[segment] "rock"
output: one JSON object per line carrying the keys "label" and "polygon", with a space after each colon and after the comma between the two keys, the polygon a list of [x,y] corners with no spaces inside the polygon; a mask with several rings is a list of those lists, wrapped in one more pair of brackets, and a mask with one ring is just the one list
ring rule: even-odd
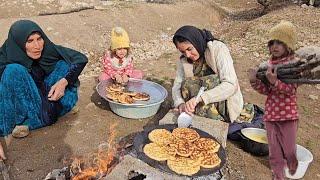
{"label": "rock", "polygon": [[104,6],[110,6],[114,4],[114,2],[112,1],[101,1],[101,4]]}
{"label": "rock", "polygon": [[310,7],[306,4],[302,4],[301,7],[303,8],[307,8]]}
{"label": "rock", "polygon": [[78,133],[80,134],[84,132],[84,130],[77,130],[77,134]]}
{"label": "rock", "polygon": [[85,108],[86,109],[91,109],[96,107],[94,103],[90,102],[92,103],[87,104]]}
{"label": "rock", "polygon": [[49,32],[53,30],[53,28],[52,27],[48,27],[46,30]]}
{"label": "rock", "polygon": [[60,10],[60,11],[64,11],[71,8],[73,5],[73,3],[72,3],[67,0],[59,0],[59,4],[61,5]]}
{"label": "rock", "polygon": [[55,1],[56,0],[37,0],[37,3],[46,5]]}
{"label": "rock", "polygon": [[309,95],[309,97],[308,95],[309,99],[316,100],[318,100],[318,96],[316,95]]}
{"label": "rock", "polygon": [[95,8],[93,9],[98,10],[107,10],[109,8],[106,6],[100,6],[98,5],[93,7]]}

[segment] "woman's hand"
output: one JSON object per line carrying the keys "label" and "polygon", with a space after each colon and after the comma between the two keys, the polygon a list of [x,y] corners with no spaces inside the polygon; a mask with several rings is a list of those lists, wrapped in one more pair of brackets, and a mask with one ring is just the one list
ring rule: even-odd
{"label": "woman's hand", "polygon": [[64,78],[61,79],[52,86],[48,94],[48,99],[51,101],[57,101],[62,97],[64,96],[65,89],[68,84],[68,81]]}
{"label": "woman's hand", "polygon": [[6,160],[5,154],[1,143],[0,144],[0,160]]}
{"label": "woman's hand", "polygon": [[185,112],[185,103],[183,103],[179,105],[178,108],[179,113]]}
{"label": "woman's hand", "polygon": [[268,68],[266,72],[266,76],[270,84],[274,85],[278,79],[277,76],[277,69],[275,66],[273,69],[273,66],[268,66]]}
{"label": "woman's hand", "polygon": [[[197,105],[199,102],[199,100],[198,102],[194,96],[193,98],[192,98],[188,101],[186,102],[185,107],[185,111],[187,114],[192,115],[195,111],[195,109]],[[200,99],[201,101],[201,98]]]}
{"label": "woman's hand", "polygon": [[257,72],[257,69],[255,68],[250,68],[248,71],[248,77],[251,83],[252,82],[256,82],[257,78],[256,76]]}

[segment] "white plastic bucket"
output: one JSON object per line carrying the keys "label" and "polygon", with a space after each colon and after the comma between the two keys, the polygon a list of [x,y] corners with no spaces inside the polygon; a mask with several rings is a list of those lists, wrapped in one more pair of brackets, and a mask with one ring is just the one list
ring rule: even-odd
{"label": "white plastic bucket", "polygon": [[309,165],[313,160],[313,156],[311,152],[307,149],[300,145],[297,145],[297,151],[298,166],[295,174],[293,175],[290,174],[288,168],[285,168],[285,174],[287,178],[294,179],[298,179],[302,178],[305,174]]}

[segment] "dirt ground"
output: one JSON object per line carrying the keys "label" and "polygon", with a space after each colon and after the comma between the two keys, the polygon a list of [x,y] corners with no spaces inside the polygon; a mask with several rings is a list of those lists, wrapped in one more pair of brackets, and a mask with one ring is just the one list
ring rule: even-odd
{"label": "dirt ground", "polygon": [[[99,60],[108,44],[110,31],[113,26],[122,26],[128,30],[132,43],[136,67],[143,70],[147,77],[156,77],[166,81],[174,78],[175,72],[175,62],[180,56],[170,41],[173,34],[180,26],[188,24],[213,30],[215,36],[224,41],[229,46],[234,59],[235,66],[245,100],[262,106],[266,98],[253,91],[250,87],[246,76],[247,68],[256,65],[269,57],[266,48],[266,35],[267,30],[282,19],[289,20],[298,26],[299,46],[314,45],[320,45],[320,18],[320,10],[316,8],[303,8],[293,5],[288,5],[274,11],[269,11],[266,15],[248,20],[234,20],[223,15],[221,11],[216,10],[218,4],[225,1],[204,0],[182,1],[166,4],[148,3],[140,1],[110,1],[88,0],[26,0],[20,1],[0,0],[0,45],[6,38],[10,25],[18,19],[29,19],[37,21],[53,42],[76,49],[86,54],[89,58],[89,63],[81,76],[80,98],[76,110],[59,119],[57,123],[51,126],[32,131],[28,137],[21,139],[14,139],[12,143],[7,149],[6,153],[8,157],[7,163],[12,178],[18,180],[33,179],[43,179],[50,171],[66,166],[66,160],[76,156],[85,156],[96,151],[99,145],[107,141],[110,125],[116,124],[116,136],[117,140],[131,133],[140,131],[143,126],[160,118],[164,110],[153,117],[145,119],[133,120],[122,118],[111,112],[106,102],[99,97],[95,91],[96,81],[97,76],[100,71]],[[320,150],[319,135],[320,125],[319,119],[320,113],[319,100],[313,97],[319,98],[320,86],[303,85],[299,89],[298,96],[300,119],[297,142],[312,151],[314,159],[304,178],[309,180],[320,179]],[[236,143],[227,141],[228,168],[227,175],[228,179],[271,179],[270,171],[267,157],[255,157],[241,150]],[[245,10],[258,7],[254,0],[229,1],[228,8]],[[81,7],[89,7],[88,10],[66,14],[38,16],[39,12],[62,12]]]}

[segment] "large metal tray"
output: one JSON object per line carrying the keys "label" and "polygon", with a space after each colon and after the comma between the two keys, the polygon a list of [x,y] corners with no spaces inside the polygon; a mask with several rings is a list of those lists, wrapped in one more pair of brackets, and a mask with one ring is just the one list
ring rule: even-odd
{"label": "large metal tray", "polygon": [[120,116],[128,118],[136,119],[145,118],[152,116],[156,114],[161,104],[167,96],[167,91],[165,88],[158,84],[150,81],[130,78],[128,83],[126,87],[128,91],[143,92],[150,94],[150,99],[147,101],[137,101],[132,104],[122,104],[111,100],[106,97],[106,89],[112,82],[112,80],[102,81],[95,87],[97,91],[100,96],[109,102],[110,107],[112,111]]}

